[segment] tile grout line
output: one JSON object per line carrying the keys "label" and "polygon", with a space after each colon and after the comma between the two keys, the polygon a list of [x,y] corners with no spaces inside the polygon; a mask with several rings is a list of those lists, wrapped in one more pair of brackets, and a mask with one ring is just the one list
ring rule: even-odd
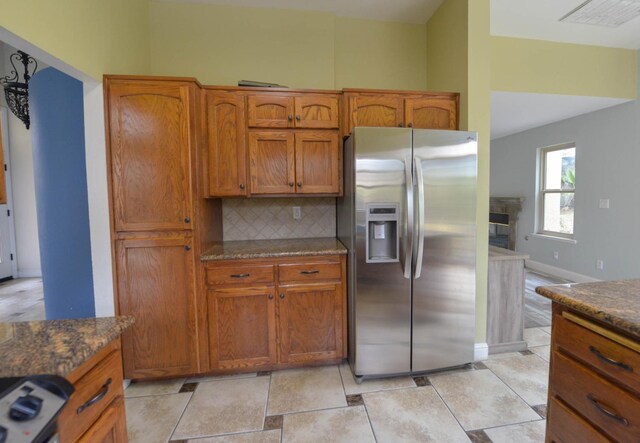
{"label": "tile grout line", "polygon": [[[353,394],[351,395],[359,395],[362,399],[362,405],[364,409],[367,420],[373,436],[376,443],[379,442],[375,434],[367,408],[364,400],[363,393]],[[345,400],[347,396],[346,391],[343,375],[341,369],[339,368],[343,365],[339,363],[338,368],[341,381],[343,387],[343,391],[345,395]],[[349,376],[353,378],[353,374],[352,374],[350,365],[347,360],[346,364],[349,372]],[[350,407],[348,403],[347,401],[347,407]],[[354,381],[355,383],[355,378]]]}
{"label": "tile grout line", "polygon": [[[467,431],[453,412],[436,387],[427,376],[427,378],[429,381],[430,385],[433,389],[438,397],[442,402],[445,406],[451,415],[458,424],[467,437],[468,438]],[[475,368],[474,371],[476,371]]]}
{"label": "tile grout line", "polygon": [[179,424],[183,417],[185,412],[187,409],[189,404],[192,400],[194,396],[195,392],[195,389],[194,391],[189,393],[190,395],[189,399],[185,404],[184,408],[169,435],[169,438],[167,439],[167,443],[169,443],[171,440]]}

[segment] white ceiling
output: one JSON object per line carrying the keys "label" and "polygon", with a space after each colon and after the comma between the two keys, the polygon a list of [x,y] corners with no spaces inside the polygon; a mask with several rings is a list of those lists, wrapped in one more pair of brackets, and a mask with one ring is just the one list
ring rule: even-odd
{"label": "white ceiling", "polygon": [[333,13],[339,16],[409,23],[424,24],[444,1],[442,0],[159,0],[163,1],[169,1],[206,3],[220,5],[254,7],[300,10]]}
{"label": "white ceiling", "polygon": [[495,139],[576,116],[584,114],[630,101],[626,99],[575,96],[529,93],[491,92],[491,139]]}
{"label": "white ceiling", "polygon": [[491,0],[491,35],[553,41],[632,49],[640,49],[640,16],[616,28],[612,28],[581,24],[562,22],[558,20],[584,2],[584,0]]}

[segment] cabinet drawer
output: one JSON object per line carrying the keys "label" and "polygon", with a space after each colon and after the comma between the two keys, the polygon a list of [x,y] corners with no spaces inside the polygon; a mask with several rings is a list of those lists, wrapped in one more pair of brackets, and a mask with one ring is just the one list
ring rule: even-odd
{"label": "cabinet drawer", "polygon": [[554,352],[551,378],[551,392],[556,395],[592,423],[604,430],[613,438],[622,441],[636,441],[640,440],[640,399],[606,380],[585,366],[558,352]]}
{"label": "cabinet drawer", "polygon": [[587,422],[572,411],[562,403],[552,397],[549,401],[549,406],[547,432],[547,441],[558,443],[582,443],[586,442],[601,443],[609,443],[611,440],[602,435]]}
{"label": "cabinet drawer", "polygon": [[127,443],[126,422],[124,404],[124,399],[118,396],[114,401],[106,410],[102,415],[81,438],[77,443]]}
{"label": "cabinet drawer", "polygon": [[75,390],[61,415],[59,422],[68,424],[60,429],[60,442],[72,442],[77,440],[97,419],[114,399],[122,393],[122,364],[119,352],[113,352],[101,361],[74,384]]}
{"label": "cabinet drawer", "polygon": [[[566,312],[562,315],[556,315],[554,320],[556,323],[555,342],[563,351],[592,366],[598,370],[612,377],[640,394],[640,354],[622,344],[593,331],[600,331],[622,342],[630,340],[605,329],[598,325]],[[585,326],[580,326],[575,322],[579,322]]]}
{"label": "cabinet drawer", "polygon": [[242,266],[226,267],[206,268],[206,281],[208,286],[225,285],[254,285],[258,284],[271,285],[274,283],[274,265],[267,265],[263,266]]}
{"label": "cabinet drawer", "polygon": [[279,282],[283,284],[307,282],[312,281],[337,280],[341,279],[341,266],[339,262],[321,262],[317,263],[295,264],[287,264],[279,265]]}

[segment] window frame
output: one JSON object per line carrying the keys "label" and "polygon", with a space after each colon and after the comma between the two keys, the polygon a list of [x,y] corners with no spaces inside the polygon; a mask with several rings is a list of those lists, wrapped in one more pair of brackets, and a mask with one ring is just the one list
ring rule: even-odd
{"label": "window frame", "polygon": [[537,192],[536,229],[537,234],[546,236],[572,240],[575,238],[575,211],[574,214],[574,221],[571,234],[555,231],[544,230],[545,198],[546,194],[563,194],[572,193],[574,196],[574,205],[575,203],[576,184],[572,190],[561,189],[546,189],[546,157],[548,153],[561,150],[573,148],[577,156],[577,149],[575,141],[544,147],[538,149],[538,164],[539,168]]}

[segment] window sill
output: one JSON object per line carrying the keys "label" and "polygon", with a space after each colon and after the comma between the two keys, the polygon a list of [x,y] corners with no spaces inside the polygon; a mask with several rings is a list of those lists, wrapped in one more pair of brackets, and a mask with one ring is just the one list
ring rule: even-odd
{"label": "window sill", "polygon": [[550,235],[535,233],[531,233],[524,238],[528,240],[528,237],[538,238],[557,241],[572,244],[577,244],[577,240],[568,238],[552,236]]}

